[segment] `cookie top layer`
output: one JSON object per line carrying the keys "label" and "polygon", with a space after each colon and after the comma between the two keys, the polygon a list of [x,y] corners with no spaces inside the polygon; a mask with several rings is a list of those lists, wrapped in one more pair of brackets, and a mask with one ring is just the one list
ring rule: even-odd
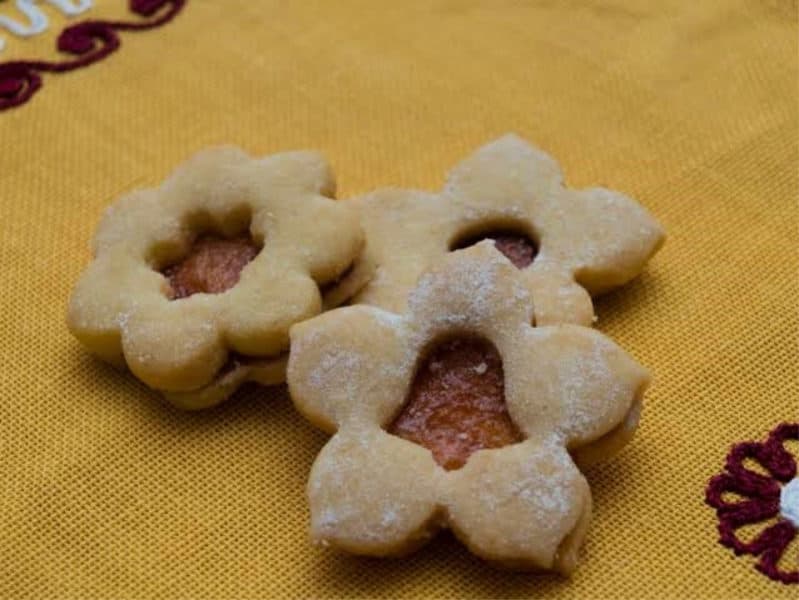
{"label": "cookie top layer", "polygon": [[[593,330],[572,325],[532,327],[533,296],[519,271],[487,241],[470,248],[450,254],[421,276],[408,301],[406,314],[398,315],[370,306],[353,306],[335,310],[294,326],[288,370],[289,390],[296,406],[312,423],[335,434],[314,463],[308,486],[313,538],[359,554],[384,555],[405,553],[431,535],[433,529],[446,524],[479,556],[513,567],[572,570],[590,517],[590,489],[569,454],[590,447],[606,457],[621,445],[603,443],[609,434],[622,428],[634,430],[648,375],[644,369],[606,337]],[[495,347],[503,363],[506,410],[521,440],[499,448],[476,450],[461,468],[445,471],[426,448],[387,432],[408,399],[413,380],[432,343],[463,335],[486,339]]]}
{"label": "cookie top layer", "polygon": [[[345,294],[349,285],[358,286],[369,272],[374,277],[355,297],[353,301],[397,311],[403,311],[409,293],[423,269],[467,241],[496,233],[498,249],[517,253],[527,285],[536,297],[535,320],[538,324],[571,323],[590,325],[595,317],[590,296],[605,292],[634,278],[664,242],[663,229],[643,207],[625,195],[602,188],[571,190],[564,186],[562,172],[554,159],[515,135],[507,135],[478,149],[453,169],[441,194],[401,189],[382,189],[353,200],[360,211],[368,242],[352,273],[350,282],[346,277],[341,284]],[[510,231],[533,240],[536,248],[526,256],[500,237]]]}
{"label": "cookie top layer", "polygon": [[[194,391],[208,385],[226,363],[229,351],[243,356],[276,358],[287,350],[289,326],[319,313],[323,304],[318,287],[336,279],[351,265],[364,243],[356,212],[349,206],[331,199],[335,184],[326,160],[314,152],[291,152],[255,159],[236,148],[224,147],[201,152],[176,170],[159,188],[132,192],[106,209],[93,241],[94,259],[79,280],[69,301],[68,324],[71,331],[88,349],[110,362],[127,367],[150,387],[172,392]],[[235,263],[235,279],[221,289],[200,290],[220,293],[192,293],[178,299],[169,279],[161,273],[189,255],[196,240],[205,236],[230,240],[245,235],[259,250],[254,257],[227,256],[223,262]],[[226,269],[216,257],[203,257],[204,264]]]}

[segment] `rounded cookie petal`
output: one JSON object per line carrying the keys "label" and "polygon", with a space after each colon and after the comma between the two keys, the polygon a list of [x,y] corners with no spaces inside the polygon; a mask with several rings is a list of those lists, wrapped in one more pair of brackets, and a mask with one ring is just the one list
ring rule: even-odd
{"label": "rounded cookie petal", "polygon": [[404,321],[398,315],[364,305],[337,309],[291,327],[291,349],[287,373],[289,389],[296,408],[312,422],[324,430],[331,431],[346,421],[387,423],[403,403],[415,363],[406,350]]}
{"label": "rounded cookie petal", "polygon": [[197,295],[190,298],[172,302],[165,299],[135,306],[123,324],[122,331],[123,351],[130,370],[147,385],[160,390],[171,391],[183,391],[197,389],[209,383],[225,362],[227,353],[207,295]]}
{"label": "rounded cookie petal", "polygon": [[162,203],[179,205],[181,212],[188,210],[195,216],[199,213],[204,213],[213,220],[223,219],[233,208],[244,207],[259,190],[254,177],[253,160],[241,149],[229,146],[222,146],[203,150],[192,156],[179,166],[175,170],[157,191]]}
{"label": "rounded cookie petal", "polygon": [[511,329],[516,329],[519,323],[528,323],[532,320],[533,302],[530,292],[517,275],[517,271],[507,258],[497,251],[491,241],[483,241],[476,245],[450,254],[421,276],[416,287],[409,296],[408,302],[411,319],[426,341],[440,333],[468,330],[472,333],[484,335],[490,339]]}
{"label": "rounded cookie petal", "polygon": [[591,501],[588,484],[574,465],[566,451],[553,441],[532,440],[495,450],[485,450],[475,453],[461,470],[453,472],[447,488],[447,506],[450,525],[458,537],[477,555],[510,568],[529,569],[555,569],[568,574],[576,564],[577,552],[583,541],[590,517]]}
{"label": "rounded cookie petal", "polygon": [[335,196],[336,186],[335,177],[329,164],[323,155],[314,151],[299,150],[280,153],[267,156],[257,161],[256,168],[259,172],[259,177],[267,187],[274,187],[284,189],[299,190],[331,198]]}
{"label": "rounded cookie petal", "polygon": [[[153,252],[153,246],[180,246],[186,236],[181,214],[185,206],[183,198],[175,196],[165,196],[160,190],[149,189],[131,192],[106,208],[96,230],[92,244],[94,256],[99,256],[106,252],[120,251],[124,247],[129,256],[144,259],[152,258],[158,261],[163,248],[155,247],[155,256],[150,256]],[[158,219],[152,218],[157,214]],[[139,235],[132,235],[133,231]]]}
{"label": "rounded cookie petal", "polygon": [[307,486],[311,515],[311,536],[317,542],[331,545],[353,553],[375,556],[402,555],[420,546],[440,527],[436,499],[436,477],[439,472],[429,451],[372,427],[343,429],[328,442],[314,463]]}
{"label": "rounded cookie petal", "polygon": [[[323,284],[331,281],[352,265],[363,245],[363,237],[357,213],[347,202],[341,201],[336,202],[319,196],[306,195],[299,198],[293,205],[280,207],[271,218],[280,220],[291,225],[282,227],[277,231],[270,231],[267,225],[265,233],[268,242],[267,251],[278,253],[284,259],[296,263],[316,281]],[[293,214],[279,214],[289,212]]]}
{"label": "rounded cookie petal", "polygon": [[562,174],[558,163],[546,153],[534,147],[515,134],[509,134],[483,146],[456,166],[449,174],[445,188],[445,195],[451,196],[456,204],[464,203],[472,207],[487,205],[494,209],[505,206],[524,206],[533,211],[538,203],[545,200],[551,188],[559,188],[562,183]]}
{"label": "rounded cookie petal", "polygon": [[661,226],[644,207],[623,194],[602,188],[594,188],[581,191],[565,191],[561,201],[564,206],[568,206],[569,218],[550,250],[553,255],[563,255],[565,262],[573,267],[577,281],[594,296],[624,284],[639,274],[648,260],[659,250],[666,238]]}
{"label": "rounded cookie petal", "polygon": [[123,249],[111,252],[92,262],[81,276],[70,297],[67,316],[68,328],[78,340],[97,356],[119,367],[125,366],[120,328],[127,320],[134,300],[128,290],[137,289],[140,297],[148,301],[160,298],[163,294],[164,278],[131,256]]}
{"label": "rounded cookie petal", "polygon": [[557,431],[569,449],[574,449],[599,439],[627,421],[630,414],[637,414],[649,377],[648,372],[608,338],[593,330],[571,325],[520,329],[515,351],[505,356],[506,389],[508,409],[515,423],[529,436],[544,431]]}
{"label": "rounded cookie petal", "polygon": [[284,268],[277,259],[271,260],[266,257],[262,261],[250,263],[243,269],[239,283],[225,294],[224,307],[218,311],[220,324],[228,342],[237,352],[251,356],[274,356],[288,349],[290,328],[293,324],[312,317],[321,311],[321,300],[318,289],[313,280],[300,270]]}

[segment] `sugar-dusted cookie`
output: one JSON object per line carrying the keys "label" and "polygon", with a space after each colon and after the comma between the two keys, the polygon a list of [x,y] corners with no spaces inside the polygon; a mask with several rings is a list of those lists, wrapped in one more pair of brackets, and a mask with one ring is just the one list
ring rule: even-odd
{"label": "sugar-dusted cookie", "polygon": [[664,241],[663,229],[641,205],[620,193],[600,188],[573,191],[565,187],[559,166],[553,158],[514,135],[508,135],[482,147],[454,168],[441,194],[399,189],[383,189],[353,200],[360,210],[366,235],[366,247],[349,278],[345,278],[333,293],[351,296],[366,278],[371,280],[352,301],[402,312],[407,294],[424,268],[450,251],[489,238],[519,268],[536,301],[534,320],[539,324],[570,323],[591,325],[594,315],[591,297],[621,285],[636,276]]}
{"label": "sugar-dusted cookie", "polygon": [[363,238],[356,212],[344,204],[331,199],[335,182],[323,157],[311,152],[292,152],[255,159],[232,147],[203,151],[183,165],[159,188],[134,192],[108,208],[97,229],[93,245],[94,259],[75,286],[68,308],[68,325],[73,334],[92,352],[115,365],[128,367],[138,378],[184,408],[201,408],[220,402],[246,380],[270,384],[284,381],[289,326],[321,312],[323,300],[319,289],[347,271],[362,248]]}
{"label": "sugar-dusted cookie", "polygon": [[510,568],[554,569],[567,574],[573,569],[590,520],[591,493],[578,467],[610,456],[630,439],[637,425],[648,373],[622,350],[597,331],[575,325],[531,326],[534,298],[517,269],[486,240],[470,248],[449,255],[420,277],[403,316],[365,305],[340,308],[293,326],[287,380],[295,406],[314,424],[334,435],[314,462],[308,485],[313,539],[353,553],[380,556],[404,554],[426,541],[438,528],[449,527],[476,555]]}

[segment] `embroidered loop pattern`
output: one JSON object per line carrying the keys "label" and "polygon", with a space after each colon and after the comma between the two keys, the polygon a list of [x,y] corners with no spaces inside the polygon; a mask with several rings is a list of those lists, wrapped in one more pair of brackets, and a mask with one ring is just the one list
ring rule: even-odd
{"label": "embroidered loop pattern", "polygon": [[[755,568],[774,580],[789,584],[799,583],[799,569],[787,571],[780,568],[779,563],[786,550],[797,534],[797,526],[785,516],[781,506],[788,494],[782,494],[782,490],[797,476],[797,460],[783,447],[786,440],[799,440],[799,423],[784,423],[772,431],[765,442],[745,442],[734,445],[728,456],[725,465],[726,472],[714,476],[710,481],[706,491],[706,502],[717,511],[719,522],[720,543],[734,550],[736,555],[747,554],[760,557]],[[736,531],[743,526],[762,522],[774,518],[777,522],[767,527],[751,541],[745,542],[737,536]],[[744,463],[748,458],[758,462],[769,474],[764,475],[748,469]],[[723,498],[727,492],[744,496],[744,500],[730,501]]]}
{"label": "embroidered loop pattern", "polygon": [[62,73],[91,65],[103,59],[118,49],[120,45],[118,31],[131,31],[151,29],[171,21],[185,6],[187,0],[130,0],[130,11],[138,15],[147,18],[159,14],[156,18],[142,22],[88,20],[68,27],[62,31],[57,40],[58,51],[78,57],[73,59],[58,62],[40,61],[11,61],[0,64],[0,111],[24,104],[38,91],[42,84],[41,72]]}

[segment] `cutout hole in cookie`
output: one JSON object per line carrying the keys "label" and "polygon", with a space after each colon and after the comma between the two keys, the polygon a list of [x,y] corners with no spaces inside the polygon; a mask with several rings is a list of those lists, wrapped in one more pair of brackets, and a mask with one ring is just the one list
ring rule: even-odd
{"label": "cutout hole in cookie", "polygon": [[450,251],[462,249],[469,247],[487,239],[493,240],[496,248],[503,254],[519,269],[523,269],[532,264],[538,253],[538,245],[531,235],[524,232],[522,228],[500,224],[478,230],[470,230],[458,236],[450,246]]}
{"label": "cutout hole in cookie", "polygon": [[431,451],[436,462],[446,470],[454,470],[463,467],[473,453],[481,449],[498,448],[522,441],[522,436],[508,414],[504,392],[504,374],[501,356],[493,344],[484,338],[462,335],[438,341],[430,347],[419,364],[403,408],[387,429],[389,433],[418,444]]}
{"label": "cutout hole in cookie", "polygon": [[180,252],[177,257],[167,261],[165,266],[157,270],[166,278],[169,285],[168,299],[175,300],[189,297],[197,293],[214,294],[223,293],[236,285],[245,266],[259,254],[263,245],[262,241],[254,239],[249,230],[250,220],[248,212],[236,211],[223,221],[214,220],[206,213],[195,215],[189,219],[188,228],[195,233],[187,251]]}

